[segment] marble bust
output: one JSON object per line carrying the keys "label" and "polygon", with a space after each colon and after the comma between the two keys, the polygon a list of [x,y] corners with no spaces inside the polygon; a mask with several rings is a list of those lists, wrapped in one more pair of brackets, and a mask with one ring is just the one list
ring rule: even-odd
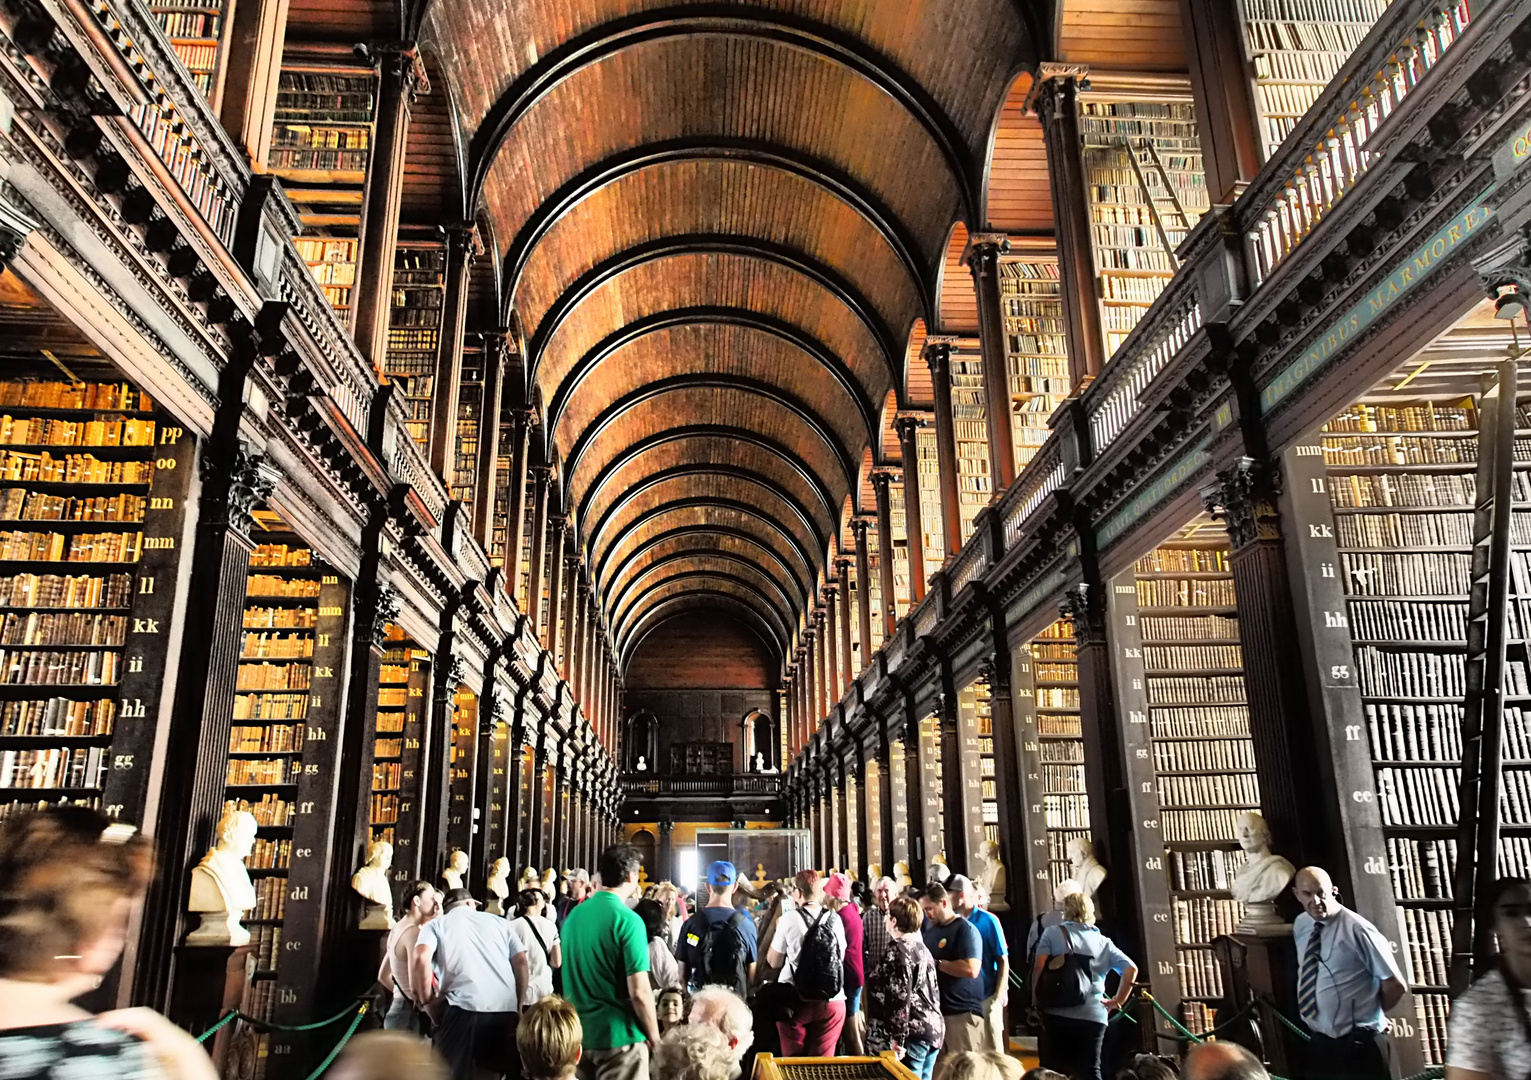
{"label": "marble bust", "polygon": [[883,876],[880,864],[875,862],[867,864],[865,880],[869,886],[874,886],[877,881]]}
{"label": "marble bust", "polygon": [[253,849],[258,827],[255,817],[247,811],[227,810],[219,820],[213,846],[192,871],[187,910],[201,916],[201,924],[187,936],[186,944],[192,946],[239,946],[250,943],[250,933],[240,922],[243,913],[257,906],[257,896],[244,862]]}
{"label": "marble bust", "polygon": [[369,845],[367,862],[355,872],[351,880],[352,889],[366,901],[358,929],[391,929],[394,924],[392,909],[392,891],[387,872],[392,864],[393,847],[385,841],[377,841]]}
{"label": "marble bust", "polygon": [[509,894],[508,878],[510,871],[510,864],[508,858],[500,857],[492,864],[486,884],[486,889],[488,896],[485,911],[491,914],[500,915],[505,914],[505,902]]}
{"label": "marble bust", "polygon": [[1247,854],[1247,862],[1237,873],[1232,883],[1233,897],[1245,905],[1245,912],[1238,928],[1239,932],[1256,934],[1289,932],[1290,928],[1277,912],[1275,901],[1287,887],[1295,874],[1295,869],[1289,861],[1271,851],[1269,827],[1259,812],[1247,811],[1239,815],[1236,826],[1236,837],[1240,847]]}
{"label": "marble bust", "polygon": [[908,863],[902,860],[895,863],[892,875],[899,895],[905,893],[912,884]]}
{"label": "marble bust", "polygon": [[543,873],[539,887],[548,901],[552,902],[558,895],[556,890],[557,874],[555,868],[548,868]]}
{"label": "marble bust", "polygon": [[469,856],[459,848],[453,848],[449,853],[447,866],[441,876],[448,890],[465,887],[464,881],[469,865]]}
{"label": "marble bust", "polygon": [[1078,886],[1077,890],[1093,900],[1107,875],[1107,870],[1094,856],[1093,843],[1088,837],[1076,837],[1068,842],[1066,850],[1071,869],[1071,880]]}
{"label": "marble bust", "polygon": [[952,872],[942,858],[933,859],[928,865],[927,874],[929,882],[943,884],[952,877]]}
{"label": "marble bust", "polygon": [[987,889],[990,899],[988,908],[991,912],[998,913],[1008,912],[1006,871],[1000,857],[997,842],[986,840],[979,845],[974,861],[973,870],[975,881]]}
{"label": "marble bust", "polygon": [[535,867],[527,866],[523,871],[517,883],[517,891],[531,890],[540,890],[542,886],[541,879]]}

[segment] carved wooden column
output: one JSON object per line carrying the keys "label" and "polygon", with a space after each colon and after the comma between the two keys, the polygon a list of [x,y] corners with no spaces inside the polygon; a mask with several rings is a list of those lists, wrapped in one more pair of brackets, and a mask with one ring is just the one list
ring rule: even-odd
{"label": "carved wooden column", "polygon": [[[469,283],[475,254],[480,250],[473,222],[454,224],[446,228],[445,280],[441,321],[432,389],[431,424],[428,445],[428,461],[433,472],[447,482],[451,480],[456,452],[460,384],[463,363]],[[484,400],[480,419],[479,456],[482,463],[484,447],[492,444],[484,431],[489,420],[487,370]],[[485,356],[486,362],[493,362],[493,357]]]}
{"label": "carved wooden column", "polygon": [[373,144],[361,214],[361,228],[354,298],[353,336],[364,357],[380,372],[386,356],[391,309],[394,260],[396,250],[410,111],[417,94],[429,92],[429,82],[414,42],[406,42],[380,49],[382,56],[380,87],[373,134]]}
{"label": "carved wooden column", "polygon": [[580,565],[573,534],[573,521],[566,531],[562,549],[564,553],[564,576],[561,603],[562,618],[561,643],[559,650],[560,665],[559,669],[566,683],[573,689],[571,679],[574,666],[574,655],[578,581]]}
{"label": "carved wooden column", "polygon": [[[545,567],[546,545],[549,525],[548,516],[548,493],[550,484],[551,470],[544,466],[536,466],[531,469],[533,504],[533,516],[527,589],[527,613],[532,636],[539,641],[546,641],[543,635],[544,607],[542,598]],[[514,556],[519,563],[519,551]]]}
{"label": "carved wooden column", "polygon": [[210,101],[222,125],[243,152],[257,174],[265,170],[270,145],[288,18],[289,0],[246,0],[235,5],[223,47],[228,55],[222,88],[214,86]]}
{"label": "carved wooden column", "polygon": [[824,635],[821,643],[825,662],[825,680],[826,698],[824,713],[828,714],[843,697],[839,652],[839,623],[838,586],[832,578],[825,585],[823,593],[824,615]]}
{"label": "carved wooden column", "polygon": [[881,845],[878,857],[884,874],[892,878],[895,860],[895,809],[893,799],[893,782],[891,768],[891,736],[886,722],[878,721],[877,761],[880,783],[880,798],[878,808],[881,837]]}
{"label": "carved wooden column", "polygon": [[1213,204],[1230,204],[1257,175],[1265,153],[1255,119],[1257,112],[1251,81],[1246,69],[1237,8],[1223,0],[1180,0],[1181,24],[1188,56],[1198,132],[1208,190]]}
{"label": "carved wooden column", "polygon": [[1089,71],[1086,65],[1042,63],[1039,68],[1034,104],[1042,122],[1058,244],[1063,311],[1073,383],[1077,386],[1084,377],[1099,373],[1108,355],[1097,295],[1097,279],[1078,117],[1078,81]]}
{"label": "carved wooden column", "polygon": [[919,721],[910,695],[905,691],[901,705],[901,719],[898,725],[903,743],[910,877],[915,884],[923,884],[926,880],[926,866],[931,854],[927,849],[930,838],[925,837],[924,784],[921,741],[919,737]]}
{"label": "carved wooden column", "polygon": [[1291,647],[1300,637],[1278,507],[1280,474],[1272,464],[1244,456],[1201,492],[1205,506],[1226,525],[1232,550],[1230,560],[1237,603],[1251,737],[1254,746],[1262,812],[1271,828],[1273,847],[1298,866],[1328,862],[1336,846],[1324,815],[1313,811],[1313,784],[1321,766],[1302,663],[1292,662]]}
{"label": "carved wooden column", "polygon": [[1141,955],[1142,932],[1136,921],[1141,908],[1133,856],[1133,825],[1111,667],[1111,654],[1106,632],[1103,587],[1089,583],[1071,587],[1060,604],[1060,614],[1072,621],[1075,633],[1083,742],[1091,750],[1085,754],[1085,774],[1089,805],[1091,837],[1097,858],[1109,871],[1096,902],[1103,915],[1119,932],[1133,934],[1132,946],[1140,951],[1128,955]]}
{"label": "carved wooden column", "polygon": [[962,739],[958,717],[956,695],[944,689],[937,697],[937,717],[941,764],[942,816],[947,866],[968,868],[972,863],[964,811],[967,801],[962,763]]}
{"label": "carved wooden column", "polygon": [[[851,558],[842,556],[836,559],[835,565],[838,572],[838,583],[840,606],[838,614],[839,631],[840,669],[841,675],[839,697],[843,698],[845,692],[858,673],[852,661],[852,605],[850,579]],[[858,578],[858,589],[864,592],[864,587]]]}
{"label": "carved wooden column", "polygon": [[[506,333],[485,334],[484,383],[474,487],[473,534],[485,552],[490,551],[492,534],[497,514],[498,466],[502,426],[506,421],[502,406],[509,349]],[[516,551],[515,563],[519,563],[519,547],[510,549],[508,544],[511,522],[507,520],[507,564],[510,550]]]}
{"label": "carved wooden column", "polygon": [[547,753],[548,741],[544,733],[539,732],[534,735],[535,740],[534,761],[534,788],[527,796],[532,799],[531,832],[529,848],[529,863],[539,869],[546,868],[546,852],[549,841],[549,824],[545,794],[546,774],[548,766]]}
{"label": "carved wooden column", "polygon": [[[510,449],[509,486],[507,495],[505,559],[503,569],[506,592],[514,601],[518,594],[523,573],[521,555],[525,542],[525,504],[530,411],[518,406],[504,410],[502,416]],[[493,513],[493,499],[488,504]]]}
{"label": "carved wooden column", "polygon": [[584,709],[584,661],[589,631],[588,608],[588,587],[577,559],[570,566],[570,583],[571,625],[567,633],[570,640],[570,647],[566,657],[566,679],[569,683],[572,697],[577,705]]}
{"label": "carved wooden column", "polygon": [[870,664],[873,652],[872,643],[872,625],[870,595],[870,574],[868,531],[871,523],[864,515],[852,519],[851,525],[855,541],[855,555],[857,590],[857,613],[861,652],[858,674]]}
{"label": "carved wooden column", "polygon": [[565,519],[561,516],[550,516],[548,521],[547,548],[544,558],[548,568],[547,616],[542,633],[542,644],[549,654],[556,670],[558,666],[559,631],[563,588]]}
{"label": "carved wooden column", "polygon": [[928,338],[923,354],[931,373],[933,389],[938,472],[944,556],[947,561],[953,558],[962,546],[962,540],[955,433],[951,389],[951,353],[956,343],[956,338]]}
{"label": "carved wooden column", "polygon": [[[1020,770],[1020,749],[1012,697],[1012,661],[1001,613],[995,612],[993,619],[994,654],[981,666],[981,676],[989,683],[995,790],[998,813],[997,841],[1001,862],[1008,870],[1006,903],[1025,911],[1023,899],[1027,844],[1032,840],[1046,838],[1028,836],[1026,830],[1028,820]],[[1029,912],[1032,919],[1042,912]]]}
{"label": "carved wooden column", "polygon": [[894,636],[897,620],[897,603],[895,579],[893,568],[893,532],[891,522],[890,487],[894,477],[890,470],[880,469],[872,471],[871,478],[874,490],[876,511],[876,526],[879,545],[879,575],[884,636],[885,641]]}
{"label": "carved wooden column", "polygon": [[567,865],[567,851],[569,824],[568,805],[569,778],[571,750],[570,734],[566,733],[558,740],[553,763],[553,782],[551,808],[551,840],[549,865],[561,874]]}
{"label": "carved wooden column", "polygon": [[[270,493],[279,474],[266,457],[237,438],[244,380],[238,371],[226,372],[220,396],[230,404],[216,421],[201,462],[202,483],[188,593],[195,600],[187,605],[174,704],[164,751],[164,767],[154,840],[159,869],[150,884],[134,971],[133,1000],[163,1011],[169,1007],[173,964],[187,898],[185,890],[188,871],[208,848],[224,802],[227,751],[236,695],[237,662],[243,645],[241,622],[252,550],[252,512]],[[249,358],[237,366],[248,370]]]}
{"label": "carved wooden column", "polygon": [[[878,812],[868,790],[868,770],[861,741],[857,738],[853,742],[850,770],[855,780],[859,805],[852,826],[856,833],[856,861],[861,865],[852,867],[858,875],[858,879],[865,880],[865,869],[867,864],[873,861],[880,861],[880,855],[871,851],[872,830],[870,826],[871,816]],[[872,883],[867,882],[868,889]]]}
{"label": "carved wooden column", "polygon": [[924,598],[926,588],[921,497],[918,475],[918,453],[915,432],[925,422],[918,417],[900,416],[895,422],[903,459],[902,476],[904,499],[905,532],[910,581],[910,606],[917,604]]}
{"label": "carved wooden column", "polygon": [[970,239],[963,257],[971,272],[975,284],[983,368],[991,483],[995,498],[1015,481],[1016,469],[1012,427],[1012,412],[1008,362],[1005,345],[1005,332],[999,284],[999,259],[1001,252],[1009,250],[1009,241],[1003,234],[976,233]]}

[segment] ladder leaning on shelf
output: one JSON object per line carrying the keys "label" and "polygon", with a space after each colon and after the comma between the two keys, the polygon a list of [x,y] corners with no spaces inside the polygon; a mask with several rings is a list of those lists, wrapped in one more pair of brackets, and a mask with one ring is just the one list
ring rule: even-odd
{"label": "ladder leaning on shelf", "polygon": [[1144,173],[1140,153],[1146,152],[1149,164],[1155,173],[1167,196],[1171,212],[1180,218],[1179,230],[1188,235],[1193,224],[1176,194],[1152,140],[1144,137],[1136,149],[1124,142],[1127,156],[1139,185],[1147,201],[1147,208],[1172,270],[1178,270],[1180,264],[1175,252],[1177,245],[1170,240],[1158,200]]}

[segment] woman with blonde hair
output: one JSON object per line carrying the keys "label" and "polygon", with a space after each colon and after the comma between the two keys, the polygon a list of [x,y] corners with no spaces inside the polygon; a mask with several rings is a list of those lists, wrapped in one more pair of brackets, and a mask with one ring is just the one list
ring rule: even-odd
{"label": "woman with blonde hair", "polygon": [[[1110,1011],[1121,1008],[1131,995],[1138,970],[1135,964],[1094,926],[1095,912],[1093,900],[1080,891],[1062,898],[1063,923],[1046,928],[1038,941],[1031,979],[1033,999],[1042,1016],[1042,1037],[1039,1041],[1039,1064],[1079,1080],[1101,1080],[1101,1051]],[[1121,976],[1117,992],[1108,998],[1105,994],[1105,976],[1113,970]]]}
{"label": "woman with blonde hair", "polygon": [[988,1051],[963,1051],[942,1055],[939,1066],[935,1074],[935,1080],[1022,1080],[1023,1070],[1020,1061],[992,1050]]}
{"label": "woman with blonde hair", "polygon": [[112,1076],[125,1080],[217,1080],[211,1060],[193,1038],[150,1009],[136,1008],[93,1015],[71,1002],[97,987],[116,963],[125,944],[131,911],[144,894],[152,869],[151,845],[131,826],[113,822],[95,810],[79,807],[55,807],[13,815],[0,826],[0,1075],[10,1080],[62,1080],[69,1077]]}

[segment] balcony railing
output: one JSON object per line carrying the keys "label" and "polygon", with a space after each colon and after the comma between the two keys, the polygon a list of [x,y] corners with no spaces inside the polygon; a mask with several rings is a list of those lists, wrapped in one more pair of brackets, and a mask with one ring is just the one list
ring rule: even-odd
{"label": "balcony railing", "polygon": [[627,796],[681,796],[723,798],[738,795],[773,797],[781,794],[783,779],[781,774],[739,774],[699,777],[656,776],[647,772],[623,773],[621,780]]}
{"label": "balcony railing", "polygon": [[1038,451],[1016,482],[1001,499],[999,511],[1003,525],[1003,543],[1007,549],[1020,540],[1022,526],[1050,494],[1062,486],[1067,476],[1062,454],[1062,435],[1055,430]]}
{"label": "balcony railing", "polygon": [[1381,20],[1284,144],[1282,157],[1288,157],[1287,146],[1299,147],[1299,160],[1285,171],[1275,192],[1266,193],[1245,220],[1252,222],[1248,235],[1256,284],[1263,282],[1370,168],[1374,156],[1365,148],[1388,118],[1460,37],[1471,19],[1468,1],[1420,4],[1417,0],[1410,6],[1421,12],[1400,35],[1397,17]]}

